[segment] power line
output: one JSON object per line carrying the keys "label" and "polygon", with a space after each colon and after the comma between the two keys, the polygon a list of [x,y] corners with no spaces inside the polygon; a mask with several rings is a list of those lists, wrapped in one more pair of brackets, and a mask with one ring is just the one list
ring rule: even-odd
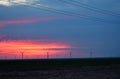
{"label": "power line", "polygon": [[27,6],[40,9],[46,11],[59,14],[63,14],[64,15],[77,17],[88,18],[91,16],[89,15],[85,15],[81,14],[68,11],[58,9],[46,6],[40,5],[27,5]]}
{"label": "power line", "polygon": [[[84,17],[85,15],[84,16],[82,14],[73,13],[74,12],[64,11],[64,10],[60,10],[55,8],[51,8],[52,7],[44,6],[44,5],[38,5],[37,3],[36,5],[31,5],[31,4],[21,4],[21,5],[23,5],[23,6],[28,6],[29,7],[40,9],[45,11],[52,12],[52,13],[63,14],[63,15],[74,16],[75,17],[76,16],[76,17]],[[18,4],[18,3],[15,3],[15,4]],[[20,4],[19,5],[20,5]]]}
{"label": "power line", "polygon": [[69,11],[63,10],[58,9],[49,7],[48,6],[36,5],[32,6],[34,5],[29,5],[27,6],[39,9],[50,12],[54,13],[61,14],[74,17],[78,17],[81,18],[79,17],[84,18],[87,20],[91,20],[91,19],[98,22],[111,23],[115,24],[119,24],[119,22],[115,22],[106,20],[102,18],[93,17],[92,15],[84,15],[82,14]]}
{"label": "power line", "polygon": [[120,18],[120,14],[116,13],[112,11],[101,9],[87,4],[81,3],[80,1],[72,0],[66,1],[68,0],[58,0],[58,1],[68,4],[73,5],[79,7],[80,7],[91,10],[92,11],[100,13],[105,15],[109,15],[118,17],[119,16]]}
{"label": "power line", "polygon": [[[56,13],[56,14],[63,14],[63,15],[72,16],[72,17],[81,17],[81,18],[85,18],[86,20],[91,20],[91,19],[95,21],[98,21],[98,22],[111,23],[114,24],[115,23],[115,24],[118,24],[119,22],[107,21],[108,20],[102,19],[102,18],[93,17],[92,15],[84,15],[79,13],[71,12],[72,11],[60,10],[60,9],[52,8],[52,7],[44,6],[44,5],[38,5],[36,4],[36,5],[31,5],[31,4],[21,4],[21,5],[28,6],[28,7],[36,8],[41,10],[47,11],[48,12]],[[16,3],[17,5],[18,3]],[[19,5],[20,5],[20,4]]]}

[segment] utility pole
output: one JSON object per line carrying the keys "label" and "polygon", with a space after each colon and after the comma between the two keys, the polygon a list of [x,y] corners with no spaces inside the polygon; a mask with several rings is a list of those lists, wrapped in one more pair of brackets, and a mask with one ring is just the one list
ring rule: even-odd
{"label": "utility pole", "polygon": [[21,54],[21,59],[24,59],[24,51],[22,50],[23,51],[19,50]]}
{"label": "utility pole", "polygon": [[47,52],[47,59],[49,59],[49,52]]}
{"label": "utility pole", "polygon": [[21,56],[23,60],[24,57],[24,52],[21,52]]}
{"label": "utility pole", "polygon": [[72,52],[68,53],[70,54],[70,58],[72,58]]}

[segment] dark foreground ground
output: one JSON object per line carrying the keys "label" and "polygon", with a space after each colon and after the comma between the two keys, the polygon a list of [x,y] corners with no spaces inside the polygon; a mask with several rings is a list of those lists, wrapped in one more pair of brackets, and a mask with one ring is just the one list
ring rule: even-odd
{"label": "dark foreground ground", "polygon": [[90,59],[50,59],[32,60],[1,60],[0,63],[0,79],[120,79],[120,58],[94,58]]}

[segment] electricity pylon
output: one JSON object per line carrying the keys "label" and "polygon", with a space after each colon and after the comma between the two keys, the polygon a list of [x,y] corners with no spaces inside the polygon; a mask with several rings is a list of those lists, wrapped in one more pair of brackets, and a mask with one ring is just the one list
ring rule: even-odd
{"label": "electricity pylon", "polygon": [[47,55],[47,59],[49,59],[49,53],[48,51],[46,57]]}
{"label": "electricity pylon", "polygon": [[72,58],[72,52],[68,53],[70,54],[70,58]]}
{"label": "electricity pylon", "polygon": [[21,54],[21,59],[24,59],[24,52],[19,50]]}

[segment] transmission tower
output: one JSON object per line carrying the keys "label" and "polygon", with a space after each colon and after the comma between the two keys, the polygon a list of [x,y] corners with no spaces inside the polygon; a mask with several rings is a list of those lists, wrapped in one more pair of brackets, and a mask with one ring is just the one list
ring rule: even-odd
{"label": "transmission tower", "polygon": [[23,60],[24,57],[24,52],[21,52],[21,56]]}
{"label": "transmission tower", "polygon": [[47,52],[46,57],[47,55],[47,59],[49,59],[49,52]]}
{"label": "transmission tower", "polygon": [[72,58],[72,52],[68,53],[70,54],[70,58]]}

